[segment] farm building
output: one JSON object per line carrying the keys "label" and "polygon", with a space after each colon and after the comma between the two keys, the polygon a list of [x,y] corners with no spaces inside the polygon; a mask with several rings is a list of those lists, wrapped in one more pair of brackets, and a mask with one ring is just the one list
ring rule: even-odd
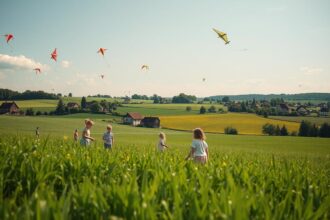
{"label": "farm building", "polygon": [[79,107],[80,107],[78,103],[73,102],[69,102],[68,104],[67,102],[67,108],[70,109],[79,109]]}
{"label": "farm building", "polygon": [[123,118],[123,122],[124,124],[128,124],[134,126],[138,126],[140,125],[142,120],[145,117],[140,114],[141,113],[135,112],[129,112],[131,113],[127,113]]}
{"label": "farm building", "polygon": [[141,124],[143,127],[158,128],[160,127],[160,119],[157,117],[144,117],[142,121],[141,120]]}
{"label": "farm building", "polygon": [[296,110],[296,112],[300,115],[304,116],[309,114],[309,110],[305,107],[303,106],[299,106]]}
{"label": "farm building", "polygon": [[282,113],[283,114],[290,114],[292,112],[292,108],[290,108],[287,104],[283,103],[279,104],[277,107],[278,111]]}
{"label": "farm building", "polygon": [[0,109],[0,114],[19,114],[19,109],[18,105],[14,102],[5,102],[1,104]]}

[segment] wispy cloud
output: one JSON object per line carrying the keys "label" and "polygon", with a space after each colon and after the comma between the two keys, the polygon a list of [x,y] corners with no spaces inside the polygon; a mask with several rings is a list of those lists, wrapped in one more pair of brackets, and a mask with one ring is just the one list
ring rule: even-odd
{"label": "wispy cloud", "polygon": [[67,68],[71,66],[70,65],[71,63],[69,61],[65,60],[64,59],[61,63],[61,65],[63,68]]}
{"label": "wispy cloud", "polygon": [[323,70],[323,69],[318,67],[314,67],[305,66],[303,67],[300,68],[301,73],[302,71],[304,75],[316,75],[324,71]]}
{"label": "wispy cloud", "polygon": [[4,54],[0,54],[0,69],[5,70],[13,70],[17,69],[26,70],[32,70],[35,68],[40,68],[44,71],[48,71],[49,69],[50,68],[46,65],[36,61],[23,55],[16,56],[12,56]]}

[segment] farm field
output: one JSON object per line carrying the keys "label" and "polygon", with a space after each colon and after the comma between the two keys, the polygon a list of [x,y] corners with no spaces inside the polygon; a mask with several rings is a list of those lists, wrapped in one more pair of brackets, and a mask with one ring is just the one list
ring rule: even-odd
{"label": "farm field", "polygon": [[223,133],[226,126],[231,126],[238,129],[239,134],[262,135],[262,127],[265,123],[269,123],[280,126],[285,125],[291,133],[293,131],[298,131],[299,127],[299,123],[293,122],[283,121],[260,117],[254,114],[226,113],[228,114],[213,114],[197,115],[175,116],[162,116],[161,121],[162,127],[167,128],[179,130],[185,130],[190,131],[196,127],[201,127],[207,132]]}
{"label": "farm field", "polygon": [[[330,140],[321,138],[285,137],[277,137],[245,135],[206,134],[210,152],[210,162],[205,166],[199,166],[190,161],[183,160],[189,149],[192,138],[191,132],[157,129],[139,128],[113,123],[116,144],[111,152],[103,149],[101,137],[108,122],[117,118],[105,115],[75,114],[63,116],[22,117],[18,116],[0,116],[0,158],[2,162],[0,166],[1,190],[0,219],[31,218],[47,219],[51,218],[64,219],[101,219],[116,218],[139,219],[185,219],[218,218],[243,219],[249,218],[276,219],[291,218],[295,219],[314,218],[328,218],[330,208],[330,179],[328,174],[330,170]],[[88,148],[81,147],[72,141],[72,133],[75,128],[82,129],[84,118],[92,117],[96,123],[92,130],[92,134],[97,140]],[[160,130],[167,134],[167,143],[170,147],[164,154],[156,153],[155,148]],[[40,126],[41,140],[37,141],[34,136],[34,128]],[[210,117],[210,122],[219,114]]]}
{"label": "farm field", "polygon": [[326,123],[330,124],[330,117],[302,117],[284,116],[270,116],[268,117],[273,119],[287,121],[297,122],[299,123],[303,120],[308,121],[315,124],[320,125],[326,122]]}
{"label": "farm field", "polygon": [[[289,137],[245,136],[235,136],[216,134],[207,134],[210,151],[210,162],[205,166],[199,166],[190,161],[182,160],[188,151],[191,138],[191,133],[164,130],[168,136],[168,142],[171,148],[162,154],[155,152],[155,145],[159,130],[138,128],[121,125],[114,125],[116,140],[115,147],[111,152],[104,150],[99,140],[89,148],[80,147],[62,137],[74,127],[81,125],[81,119],[56,118],[35,118],[45,122],[30,118],[6,117],[0,116],[0,156],[1,186],[0,219],[26,218],[55,219],[116,219],[120,218],[135,219],[198,219],[205,218],[226,219],[245,219],[250,218],[273,219],[285,219],[328,218],[330,207],[330,180],[328,174],[330,170],[330,139]],[[96,119],[96,125],[92,132],[99,138],[106,123]],[[37,142],[31,133],[37,124],[41,124],[42,130],[41,140]]]}
{"label": "farm field", "polygon": [[[218,111],[219,108],[226,110],[226,109],[223,105],[215,104],[131,104],[127,105],[127,104],[122,107],[117,108],[117,112],[124,114],[127,112],[139,112],[144,115],[147,116],[154,115],[152,116],[173,115],[184,115],[199,114],[199,111],[202,105],[203,106],[207,109],[211,106],[214,105]],[[187,105],[191,107],[191,111],[186,111],[186,110]]]}

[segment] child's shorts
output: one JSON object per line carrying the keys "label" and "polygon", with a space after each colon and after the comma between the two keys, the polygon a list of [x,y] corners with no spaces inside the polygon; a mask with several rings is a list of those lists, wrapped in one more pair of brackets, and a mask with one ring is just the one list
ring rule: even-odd
{"label": "child's shorts", "polygon": [[113,147],[111,146],[113,145],[104,143],[104,148],[107,149],[111,149]]}

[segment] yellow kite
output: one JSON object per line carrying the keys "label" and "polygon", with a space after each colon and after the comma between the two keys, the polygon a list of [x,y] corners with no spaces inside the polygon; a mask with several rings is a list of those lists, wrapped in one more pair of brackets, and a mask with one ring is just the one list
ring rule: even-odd
{"label": "yellow kite", "polygon": [[219,37],[220,38],[222,38],[225,42],[225,44],[229,44],[230,42],[227,37],[227,34],[218,30],[213,28],[213,29],[217,34]]}

